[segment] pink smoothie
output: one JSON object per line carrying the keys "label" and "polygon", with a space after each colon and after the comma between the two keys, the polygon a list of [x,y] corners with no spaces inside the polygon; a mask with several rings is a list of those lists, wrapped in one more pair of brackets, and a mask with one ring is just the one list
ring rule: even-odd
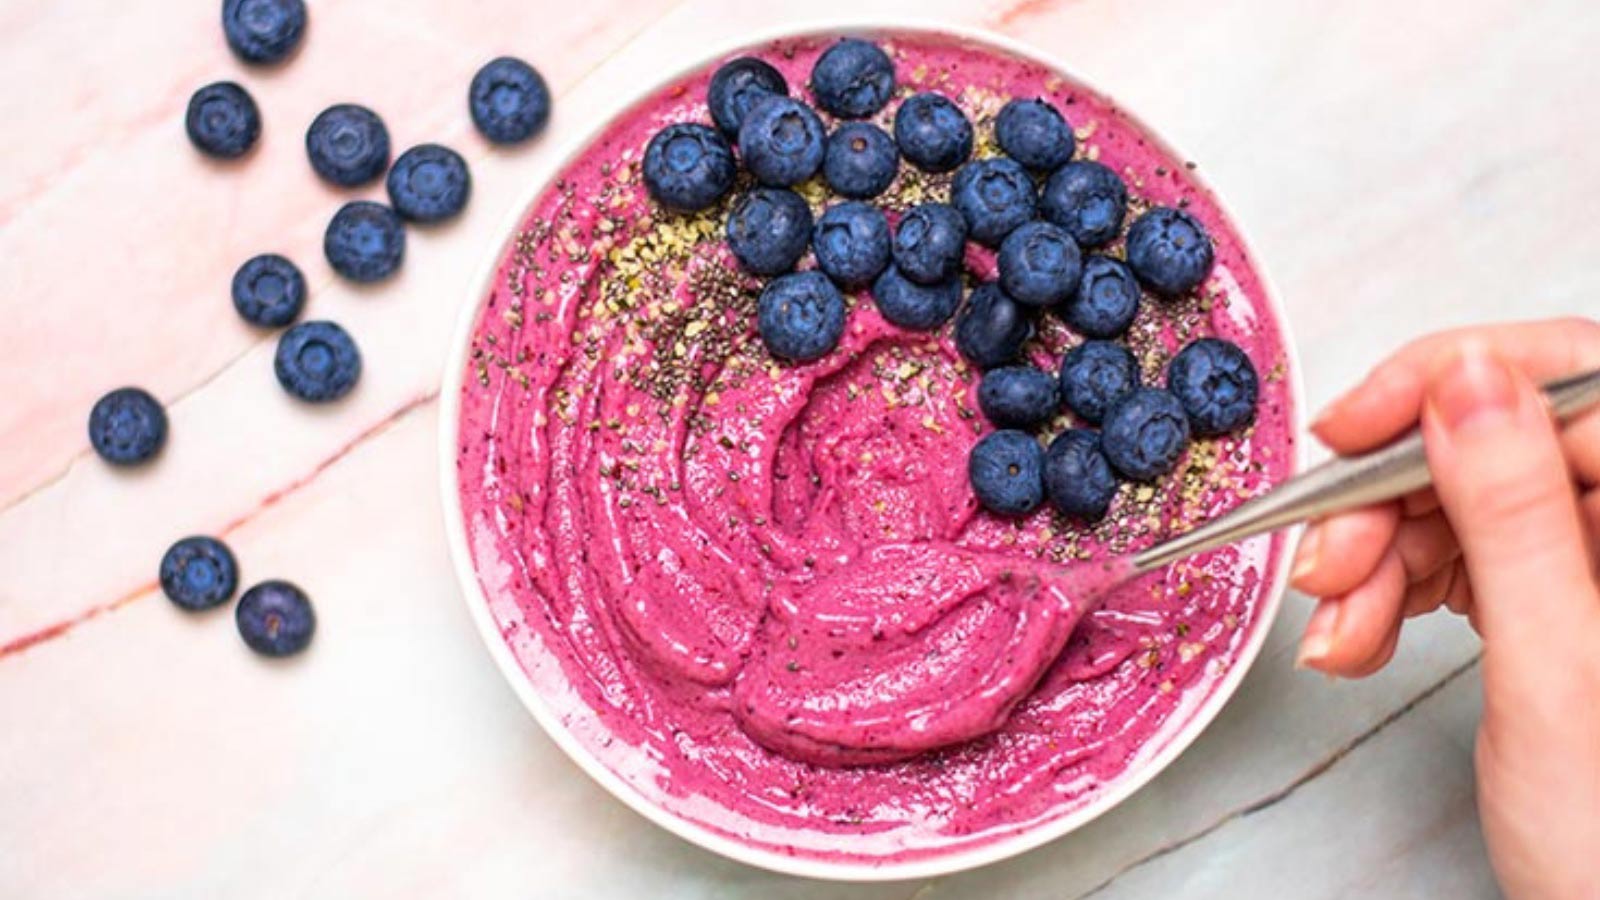
{"label": "pink smoothie", "polygon": [[[977,123],[980,156],[994,153],[991,119],[1010,96],[1050,98],[1079,132],[1080,152],[1121,172],[1134,198],[1129,222],[1148,204],[1183,205],[1206,224],[1216,244],[1216,267],[1196,296],[1166,305],[1147,298],[1127,340],[1153,384],[1179,346],[1201,335],[1222,335],[1244,348],[1263,377],[1257,422],[1242,434],[1195,442],[1176,471],[1155,485],[1124,485],[1106,521],[1089,527],[1041,512],[1016,522],[979,511],[966,479],[967,452],[988,429],[975,403],[976,373],[956,353],[947,328],[929,336],[888,325],[864,295],[854,298],[840,349],[808,366],[775,364],[754,332],[757,280],[740,274],[721,238],[725,207],[687,218],[654,210],[641,184],[638,161],[650,136],[668,122],[704,121],[708,67],[647,98],[603,131],[538,200],[509,246],[475,328],[462,395],[457,462],[469,544],[493,616],[528,677],[578,742],[649,801],[704,828],[750,845],[810,859],[891,862],[987,843],[1070,813],[1113,785],[1165,744],[1227,672],[1259,623],[1280,538],[1263,538],[1189,560],[1104,593],[1087,588],[1107,562],[1216,515],[1289,475],[1296,452],[1284,340],[1242,242],[1182,159],[1174,159],[1107,100],[1030,62],[941,38],[905,37],[882,42],[895,60],[901,93],[935,89],[955,99]],[[801,94],[821,43],[807,39],[756,48]],[[948,179],[906,169],[881,202],[893,214],[919,201],[947,198]],[[1030,352],[1048,368],[1079,338],[1048,316]],[[820,210],[825,191],[813,184],[801,190]]]}

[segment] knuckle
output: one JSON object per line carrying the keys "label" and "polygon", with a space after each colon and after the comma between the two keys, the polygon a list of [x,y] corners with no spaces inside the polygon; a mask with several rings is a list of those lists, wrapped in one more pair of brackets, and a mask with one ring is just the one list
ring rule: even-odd
{"label": "knuckle", "polygon": [[1504,477],[1483,484],[1468,497],[1468,502],[1476,520],[1497,524],[1509,533],[1525,532],[1527,522],[1540,518],[1553,509],[1558,509],[1564,500],[1570,498],[1570,491],[1561,480],[1547,477]]}

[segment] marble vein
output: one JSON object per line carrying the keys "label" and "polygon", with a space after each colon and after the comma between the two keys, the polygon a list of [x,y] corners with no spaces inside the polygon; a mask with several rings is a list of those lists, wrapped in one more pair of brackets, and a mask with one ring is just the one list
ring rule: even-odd
{"label": "marble vein", "polygon": [[1416,708],[1477,667],[1481,659],[1481,652],[1461,664],[1390,712],[1368,729],[1333,750],[1287,784],[1253,802],[1229,811],[1205,826],[1179,839],[1156,848],[1121,867],[1109,877],[1073,899],[1082,900],[1103,893],[1122,877],[1147,864],[1202,840],[1230,823],[1263,811],[1289,798],[1299,790],[1329,771],[1357,749],[1399,721]]}
{"label": "marble vein", "polygon": [[[239,515],[217,530],[217,536],[225,538],[289,496],[315,482],[319,476],[352,454],[360,447],[389,429],[413,412],[432,403],[439,396],[436,389],[410,399],[368,427],[320,461],[303,475],[263,496],[253,507]],[[16,637],[0,645],[0,660],[67,635],[76,627],[105,613],[113,612],[154,592],[158,583],[151,579],[110,601],[92,606],[45,626]]]}

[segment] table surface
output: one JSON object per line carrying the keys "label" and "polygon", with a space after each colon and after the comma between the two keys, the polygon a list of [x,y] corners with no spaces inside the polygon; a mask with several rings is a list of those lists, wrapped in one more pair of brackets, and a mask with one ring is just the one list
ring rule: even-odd
{"label": "table surface", "polygon": [[[846,887],[773,875],[720,859],[655,828],[587,780],[534,725],[486,655],[464,609],[444,544],[436,482],[437,389],[449,335],[483,258],[540,164],[609,107],[704,45],[774,25],[771,7],[746,0],[592,0],[576,13],[548,0],[314,0],[307,42],[291,65],[266,73],[243,69],[223,47],[213,1],[155,5],[114,0],[4,1],[0,15],[0,119],[9,124],[0,195],[0,706],[0,895],[18,897],[562,896],[802,897],[1495,896],[1474,816],[1470,747],[1479,705],[1476,640],[1463,624],[1438,616],[1410,627],[1394,665],[1364,683],[1335,682],[1292,669],[1294,639],[1309,604],[1294,596],[1237,698],[1185,756],[1129,802],[1073,835],[1006,863],[940,880]],[[1251,234],[1287,300],[1313,404],[1326,400],[1408,336],[1467,321],[1598,311],[1600,123],[1587,92],[1600,82],[1600,8],[1584,0],[1355,0],[1337,5],[1274,1],[810,0],[809,16],[874,11],[981,25],[1047,50],[1154,122],[1195,159]],[[412,235],[403,274],[365,290],[335,280],[320,255],[322,225],[344,197],[313,179],[299,135],[320,107],[345,99],[368,103],[385,117],[397,146],[435,139],[465,152],[476,192],[460,222]],[[243,326],[226,298],[230,273],[245,257],[271,249],[301,261],[311,284],[310,314],[344,322],[367,358],[361,388],[331,409],[307,409],[284,396],[270,372],[274,338]],[[222,534],[235,548],[247,582],[274,575],[299,582],[318,602],[319,638],[306,656],[266,665],[241,647],[228,614],[182,615],[157,594],[153,574],[167,543],[186,533]],[[494,150],[471,130],[462,95],[477,65],[506,51],[536,62],[559,97],[551,133],[527,149]],[[94,398],[120,383],[141,383],[169,404],[172,440],[154,466],[119,473],[89,454],[82,427]],[[208,164],[185,143],[181,110],[194,88],[221,77],[240,80],[256,95],[266,121],[260,147],[241,165]]]}

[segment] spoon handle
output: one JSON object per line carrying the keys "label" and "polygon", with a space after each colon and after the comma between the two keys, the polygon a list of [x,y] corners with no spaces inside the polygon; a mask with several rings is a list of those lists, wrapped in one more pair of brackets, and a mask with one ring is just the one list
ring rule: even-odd
{"label": "spoon handle", "polygon": [[[1328,514],[1393,499],[1430,485],[1431,479],[1420,429],[1414,428],[1391,444],[1358,456],[1337,457],[1316,466],[1207,523],[1136,554],[1131,561],[1136,572],[1146,572],[1191,555]],[[1600,402],[1600,369],[1545,384],[1544,391],[1552,413],[1559,422],[1567,421]]]}

